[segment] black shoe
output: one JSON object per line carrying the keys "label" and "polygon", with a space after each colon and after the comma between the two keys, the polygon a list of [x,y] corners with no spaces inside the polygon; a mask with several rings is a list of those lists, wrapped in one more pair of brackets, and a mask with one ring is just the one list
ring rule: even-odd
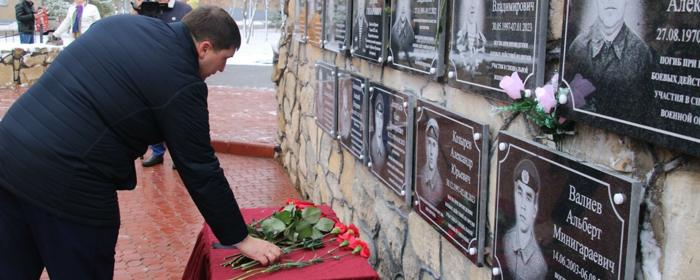
{"label": "black shoe", "polygon": [[159,155],[159,156],[152,155],[151,157],[143,161],[142,164],[143,167],[149,167],[154,166],[158,164],[162,164],[163,162],[163,155]]}

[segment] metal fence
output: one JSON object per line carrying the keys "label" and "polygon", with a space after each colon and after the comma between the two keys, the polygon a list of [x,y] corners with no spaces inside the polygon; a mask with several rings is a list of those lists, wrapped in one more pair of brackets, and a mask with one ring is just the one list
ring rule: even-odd
{"label": "metal fence", "polygon": [[[20,42],[20,38],[19,34],[17,30],[0,30],[0,43],[4,43],[19,44]],[[44,35],[43,32],[34,32],[34,43],[44,43],[48,40],[48,36]]]}

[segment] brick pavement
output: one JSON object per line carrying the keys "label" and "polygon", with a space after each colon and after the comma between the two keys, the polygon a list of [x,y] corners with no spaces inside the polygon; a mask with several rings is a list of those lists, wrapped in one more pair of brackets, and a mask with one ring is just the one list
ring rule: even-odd
{"label": "brick pavement", "polygon": [[[138,178],[138,184],[135,190],[119,192],[120,210],[122,221],[116,249],[115,272],[115,279],[180,279],[203,220],[187,193],[176,171],[171,169],[171,160],[166,155],[165,164],[150,168],[141,168],[139,159],[136,161]],[[274,143],[277,121],[275,112],[276,104],[274,92],[261,90],[244,90],[225,87],[211,87],[209,95],[210,121],[212,140],[223,142],[251,142]],[[281,205],[288,197],[298,198],[298,194],[289,181],[281,166],[272,159],[217,153],[223,169],[241,208],[261,207]],[[0,116],[4,115],[5,111],[24,89],[0,90]],[[41,279],[49,279],[45,274]]]}

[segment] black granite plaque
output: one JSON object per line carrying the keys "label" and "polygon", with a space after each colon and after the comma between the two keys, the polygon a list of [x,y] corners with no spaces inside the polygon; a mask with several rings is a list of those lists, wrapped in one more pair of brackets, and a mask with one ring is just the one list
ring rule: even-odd
{"label": "black granite plaque", "polygon": [[365,124],[367,119],[367,82],[365,78],[343,71],[339,71],[338,80],[338,134],[340,138],[341,145],[347,149],[358,159],[364,162],[367,157],[364,143],[366,143],[367,127]]}
{"label": "black granite plaque", "polygon": [[571,1],[567,3],[562,64],[563,84],[571,88],[566,113],[568,117],[695,155],[700,157],[700,10],[685,5],[693,1],[654,1],[650,0],[601,2],[597,1]]}
{"label": "black granite plaque", "polygon": [[330,50],[336,52],[344,52],[349,51],[350,35],[351,18],[352,0],[326,0],[326,5],[324,17],[324,49]]}
{"label": "black granite plaque", "polygon": [[307,29],[307,36],[309,44],[320,48],[323,44],[323,26],[324,0],[307,0],[308,9],[307,16],[308,14]]}
{"label": "black granite plaque", "polygon": [[385,62],[386,48],[384,44],[386,40],[386,17],[384,12],[385,4],[384,0],[355,0],[353,6],[352,33],[352,40],[351,55],[363,58],[376,63],[381,63]]}
{"label": "black granite plaque", "polygon": [[460,116],[419,99],[416,111],[415,170],[415,191],[414,208],[418,214],[429,222],[448,240],[475,264],[481,266],[483,262],[486,221],[485,217],[488,192],[488,127]]}
{"label": "black granite plaque", "polygon": [[294,9],[297,20],[294,27],[294,38],[298,41],[305,43],[307,40],[307,0],[295,0],[295,4]]}
{"label": "black granite plaque", "polygon": [[444,50],[444,29],[439,26],[444,26],[446,9],[441,4],[447,5],[447,1],[435,0],[392,0],[392,7],[389,52],[388,60],[397,68],[410,70],[425,74],[434,74],[438,76],[442,75],[443,69],[442,54]]}
{"label": "black granite plaque", "polygon": [[522,80],[527,82],[526,87],[531,89],[544,83],[544,58],[547,29],[548,1],[543,0],[504,1],[463,0],[453,2],[453,9],[448,73],[450,84],[459,87],[466,87],[499,99],[508,99],[507,95],[499,87],[500,80],[505,76],[509,76],[514,72],[518,72]]}
{"label": "black granite plaque", "polygon": [[602,171],[563,154],[551,151],[547,147],[517,138],[501,132],[498,137],[498,160],[495,235],[493,247],[495,279],[531,279],[633,279],[636,248],[641,184],[625,177]]}
{"label": "black granite plaque", "polygon": [[336,67],[325,63],[320,62],[316,64],[316,80],[315,105],[315,116],[316,122],[321,129],[331,135],[331,137],[336,137],[337,109],[337,82]]}
{"label": "black granite plaque", "polygon": [[369,163],[371,172],[375,175],[397,194],[410,201],[411,194],[410,189],[411,183],[413,148],[412,144],[413,138],[413,96],[398,92],[375,83],[370,83],[369,94],[369,137],[367,147],[369,147]]}

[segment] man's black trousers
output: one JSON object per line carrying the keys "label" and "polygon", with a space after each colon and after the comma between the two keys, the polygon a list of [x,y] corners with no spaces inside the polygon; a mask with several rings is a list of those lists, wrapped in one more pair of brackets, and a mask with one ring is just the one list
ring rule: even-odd
{"label": "man's black trousers", "polygon": [[23,201],[7,191],[0,187],[0,279],[39,279],[45,266],[51,280],[74,279],[112,279],[114,271],[114,263],[115,249],[119,227],[91,227],[60,219],[40,208]]}

